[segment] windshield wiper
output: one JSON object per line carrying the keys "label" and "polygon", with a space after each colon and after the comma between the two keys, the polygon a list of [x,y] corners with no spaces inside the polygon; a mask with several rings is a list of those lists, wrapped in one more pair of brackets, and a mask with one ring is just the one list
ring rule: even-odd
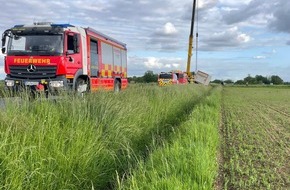
{"label": "windshield wiper", "polygon": [[8,54],[8,55],[12,55],[19,56],[30,55],[28,54],[32,52],[30,52],[19,50],[13,50],[14,51],[10,51]]}

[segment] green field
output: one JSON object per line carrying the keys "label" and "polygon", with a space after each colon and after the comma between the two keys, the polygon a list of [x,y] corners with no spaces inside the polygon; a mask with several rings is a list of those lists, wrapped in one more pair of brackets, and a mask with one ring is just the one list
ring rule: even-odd
{"label": "green field", "polygon": [[33,101],[28,101],[24,99],[5,99],[5,106],[1,106],[0,119],[0,190],[13,189],[156,189],[272,189],[289,189],[290,185],[289,153],[290,145],[290,115],[289,88],[261,87],[257,88],[239,87],[231,87],[187,85],[173,86],[161,88],[153,85],[146,85],[136,84],[118,94],[110,92],[101,92],[81,97],[71,95],[55,100],[38,99]]}
{"label": "green field", "polygon": [[223,158],[224,170],[224,184],[226,189],[290,189],[290,100],[290,88],[226,88],[223,92],[223,124],[221,129],[223,137],[222,147],[224,159]]}

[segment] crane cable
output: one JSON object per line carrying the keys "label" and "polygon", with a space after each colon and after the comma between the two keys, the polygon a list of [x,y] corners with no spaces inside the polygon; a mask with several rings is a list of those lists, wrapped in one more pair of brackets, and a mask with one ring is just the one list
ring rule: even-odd
{"label": "crane cable", "polygon": [[196,66],[195,73],[197,73],[198,58],[198,0],[197,0],[196,4],[197,2],[196,8],[197,6],[196,11]]}

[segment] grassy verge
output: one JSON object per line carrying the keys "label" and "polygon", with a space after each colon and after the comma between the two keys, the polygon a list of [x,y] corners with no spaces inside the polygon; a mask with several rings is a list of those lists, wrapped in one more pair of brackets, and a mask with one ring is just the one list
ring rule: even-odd
{"label": "grassy verge", "polygon": [[5,85],[3,80],[0,80],[0,98],[3,97],[4,97],[4,87]]}
{"label": "grassy verge", "polygon": [[130,189],[134,190],[141,189],[193,189],[213,189],[217,172],[217,162],[216,158],[218,146],[218,127],[220,120],[221,90],[220,88],[216,88],[209,96],[199,102],[199,104],[195,106],[193,111],[187,118],[188,120],[175,129],[174,134],[169,141],[163,143],[161,147],[158,146],[153,149],[148,159],[144,160],[140,160],[136,169],[132,169],[128,179],[124,179],[119,174],[119,184],[118,189]]}
{"label": "grassy verge", "polygon": [[23,100],[8,99],[0,113],[0,189],[101,189],[112,188],[115,183],[116,172],[121,175],[136,165],[137,158],[141,156],[146,157],[152,146],[152,138],[157,143],[162,142],[172,134],[173,129],[185,120],[187,115],[210,88],[198,86],[174,86],[166,88],[160,88],[156,86],[134,85],[125,91],[118,94],[101,92],[82,98],[71,96],[65,96],[59,100],[38,100],[31,102]]}

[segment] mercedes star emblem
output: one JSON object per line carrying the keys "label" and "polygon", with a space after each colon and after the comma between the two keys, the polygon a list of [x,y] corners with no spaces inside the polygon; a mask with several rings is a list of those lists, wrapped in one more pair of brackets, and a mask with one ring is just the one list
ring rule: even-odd
{"label": "mercedes star emblem", "polygon": [[36,66],[32,64],[30,64],[29,66],[28,64],[27,71],[30,72],[35,72],[36,70]]}

